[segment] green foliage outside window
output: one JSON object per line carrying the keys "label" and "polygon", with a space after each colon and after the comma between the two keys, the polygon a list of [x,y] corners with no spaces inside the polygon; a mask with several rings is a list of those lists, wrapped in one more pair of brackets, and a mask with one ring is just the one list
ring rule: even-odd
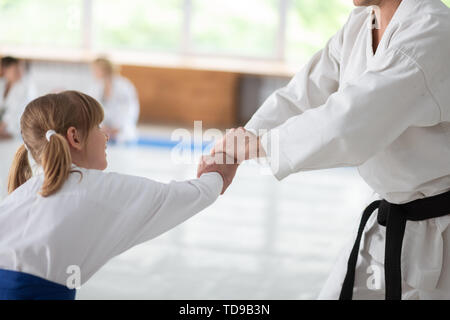
{"label": "green foliage outside window", "polygon": [[287,43],[286,52],[288,60],[297,61],[304,61],[313,54],[322,48],[326,43],[344,24],[354,6],[352,0],[327,0],[323,1],[313,0],[292,0],[293,5],[288,14]]}
{"label": "green foliage outside window", "polygon": [[81,18],[82,0],[0,0],[0,44],[23,44],[32,45],[76,47],[81,45]]}
{"label": "green foliage outside window", "polygon": [[[169,52],[178,53],[188,48],[191,53],[200,54],[268,58],[278,58],[280,4],[280,0],[191,0],[190,22],[189,33],[183,24],[185,12],[185,0],[92,0],[92,19],[88,32],[91,36],[93,48],[105,51],[112,49],[152,52]],[[82,48],[86,29],[83,8],[84,0],[0,0],[0,45],[29,45],[33,46]],[[298,64],[304,62],[314,53],[323,47],[331,36],[341,28],[354,6],[352,0],[290,0],[286,20],[286,40],[283,49],[285,58]],[[450,7],[450,0],[443,1]]]}

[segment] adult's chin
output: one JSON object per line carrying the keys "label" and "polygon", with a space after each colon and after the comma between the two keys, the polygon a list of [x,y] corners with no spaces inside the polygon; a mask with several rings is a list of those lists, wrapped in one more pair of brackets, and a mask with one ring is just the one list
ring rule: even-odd
{"label": "adult's chin", "polygon": [[376,5],[380,2],[379,1],[373,0],[353,0],[354,5],[358,7],[363,6],[367,6]]}

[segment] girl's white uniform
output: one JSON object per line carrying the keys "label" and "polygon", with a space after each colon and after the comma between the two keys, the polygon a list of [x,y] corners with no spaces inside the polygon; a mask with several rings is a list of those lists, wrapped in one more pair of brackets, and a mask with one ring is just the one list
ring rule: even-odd
{"label": "girl's white uniform", "polygon": [[16,137],[20,137],[20,118],[27,104],[37,96],[36,89],[31,80],[27,77],[24,77],[11,87],[5,99],[4,94],[6,87],[6,80],[0,77],[0,113],[3,113],[2,121],[6,123],[8,133]]}
{"label": "girl's white uniform", "polygon": [[222,189],[223,182],[220,174],[214,172],[203,174],[199,179],[177,182],[161,183],[145,178],[85,169],[73,166],[74,170],[79,170],[82,174],[72,172],[60,191],[51,196],[44,198],[38,194],[43,182],[43,175],[35,176],[17,189],[0,203],[0,269],[19,271],[33,275],[64,285],[70,275],[67,270],[70,265],[79,266],[81,273],[81,284],[85,283],[89,278],[111,258],[138,244],[156,237],[167,231],[206,208],[217,199]]}
{"label": "girl's white uniform", "polygon": [[[267,99],[245,127],[250,130],[269,129],[260,139],[269,157],[273,173],[280,180],[293,173],[310,170],[348,166],[356,166],[361,176],[375,191],[374,199],[379,198],[398,204],[447,192],[450,187],[450,10],[439,0],[403,0],[386,30],[375,55],[372,46],[373,8],[355,8],[345,25],[328,43],[324,49],[317,53],[303,69],[297,73],[287,86],[278,90]],[[450,298],[450,215],[418,222],[407,221],[402,254],[403,298]],[[384,278],[379,281],[381,288],[367,286],[367,281],[373,279],[374,271],[367,270],[369,266],[382,268],[379,273],[383,278],[385,227],[378,225],[375,212],[368,223],[358,259],[354,298],[384,298]],[[355,221],[355,230],[321,293],[320,298],[338,298],[347,267],[347,260],[356,235],[358,221]]]}
{"label": "girl's white uniform", "polygon": [[134,142],[137,138],[137,123],[140,110],[138,96],[134,85],[127,79],[119,75],[115,75],[112,80],[111,94],[108,99],[103,99],[104,87],[102,84],[98,83],[94,86],[92,94],[102,105],[104,109],[105,116],[103,124],[120,130],[117,137],[117,142]]}

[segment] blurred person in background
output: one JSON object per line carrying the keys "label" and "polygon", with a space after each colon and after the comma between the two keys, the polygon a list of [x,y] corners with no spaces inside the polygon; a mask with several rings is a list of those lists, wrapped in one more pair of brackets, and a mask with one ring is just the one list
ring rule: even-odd
{"label": "blurred person in background", "polygon": [[25,67],[23,61],[13,57],[7,56],[2,58],[0,64],[1,68],[0,89],[0,140],[9,139],[20,136],[20,125],[19,127],[20,118],[25,107],[32,99],[36,97],[36,90],[31,80],[25,75]]}
{"label": "blurred person in background", "polygon": [[92,72],[98,83],[94,86],[92,94],[102,104],[105,114],[105,118],[102,126],[105,131],[110,137],[113,142],[122,143],[132,143],[137,141],[137,123],[139,115],[139,103],[137,93],[133,84],[127,79],[123,77],[118,73],[117,69],[110,60],[100,57],[95,60],[92,64]]}

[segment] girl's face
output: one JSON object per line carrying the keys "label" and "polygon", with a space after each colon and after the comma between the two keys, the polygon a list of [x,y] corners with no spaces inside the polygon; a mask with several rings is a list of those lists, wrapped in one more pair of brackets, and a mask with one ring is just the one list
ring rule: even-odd
{"label": "girl's face", "polygon": [[87,139],[85,146],[85,158],[87,166],[91,169],[103,170],[107,168],[106,150],[107,144],[109,137],[99,126],[95,126],[90,132]]}

